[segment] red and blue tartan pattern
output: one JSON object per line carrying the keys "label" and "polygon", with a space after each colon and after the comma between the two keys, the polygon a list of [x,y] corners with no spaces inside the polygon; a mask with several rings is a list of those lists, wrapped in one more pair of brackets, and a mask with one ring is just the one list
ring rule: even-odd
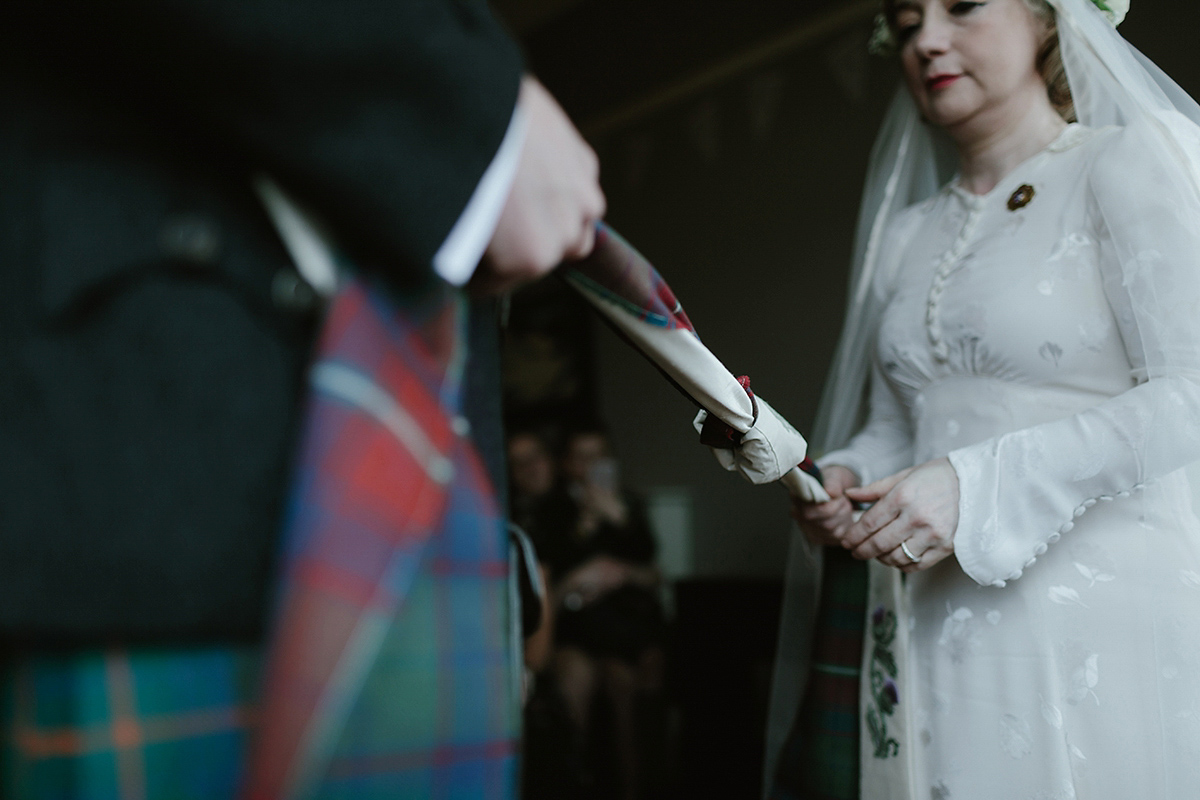
{"label": "red and blue tartan pattern", "polygon": [[[398,313],[391,299],[353,282],[333,302],[322,343],[285,536],[279,605],[266,682],[260,683],[260,648],[174,647],[35,653],[12,658],[3,687],[6,735],[3,769],[5,795],[36,800],[226,800],[241,790],[255,798],[473,798],[507,800],[515,796],[518,711],[508,619],[506,539],[491,486],[456,414],[462,358],[458,307],[452,296]],[[252,761],[246,765],[247,743],[256,726],[260,729]],[[260,685],[265,687],[261,714],[255,704]]]}
{"label": "red and blue tartan pattern", "polygon": [[[597,223],[595,249],[589,258],[571,264],[562,271],[565,279],[575,284],[582,291],[596,294],[622,307],[635,318],[660,328],[689,330],[695,334],[695,329],[670,287],[650,263],[611,228],[602,222]],[[614,247],[605,246],[608,239],[614,240],[620,246]]]}
{"label": "red and blue tartan pattern", "polygon": [[313,372],[313,388],[285,535],[280,597],[266,674],[261,730],[249,771],[247,798],[430,797],[511,798],[515,791],[518,719],[508,626],[506,539],[493,491],[457,414],[461,364],[461,309],[453,297],[399,314],[391,300],[363,283],[352,282],[335,297]]}

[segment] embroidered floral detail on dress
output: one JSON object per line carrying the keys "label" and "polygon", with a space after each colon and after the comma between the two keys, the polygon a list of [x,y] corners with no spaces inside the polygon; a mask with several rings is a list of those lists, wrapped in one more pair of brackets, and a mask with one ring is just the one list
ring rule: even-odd
{"label": "embroidered floral detail on dress", "polygon": [[945,648],[952,662],[960,665],[979,647],[980,639],[973,613],[968,607],[961,607],[952,611],[947,603],[948,615],[944,621],[938,645]]}
{"label": "embroidered floral detail on dress", "polygon": [[1050,254],[1047,258],[1047,262],[1054,262],[1078,258],[1084,250],[1092,245],[1091,239],[1082,233],[1071,233],[1056,242]]}
{"label": "embroidered floral detail on dress", "polygon": [[896,681],[898,667],[891,647],[895,639],[897,619],[892,611],[880,606],[873,611],[871,631],[873,646],[870,665],[871,696],[866,715],[866,720],[876,758],[884,759],[898,755],[900,742],[889,736],[886,717],[892,716],[900,700]]}
{"label": "embroidered floral detail on dress", "polygon": [[1045,697],[1039,694],[1039,698],[1041,703],[1041,712],[1044,720],[1053,728],[1057,730],[1061,730],[1063,726],[1063,716],[1060,710],[1054,705],[1046,700]]}
{"label": "embroidered floral detail on dress", "polygon": [[1053,602],[1062,605],[1078,605],[1087,609],[1087,605],[1081,600],[1079,593],[1075,589],[1065,586],[1051,586],[1048,591],[1048,597]]}
{"label": "embroidered floral detail on dress", "polygon": [[1085,661],[1083,665],[1073,672],[1070,682],[1070,693],[1068,699],[1071,704],[1077,704],[1090,696],[1099,707],[1100,701],[1094,689],[1098,684],[1099,677],[1098,670],[1098,654],[1091,654]]}
{"label": "embroidered floral detail on dress", "polygon": [[1038,351],[1039,354],[1044,360],[1052,361],[1056,368],[1063,354],[1063,349],[1055,343],[1046,340],[1040,347]]}
{"label": "embroidered floral detail on dress", "polygon": [[1089,588],[1093,587],[1099,582],[1110,582],[1115,580],[1115,576],[1097,569],[1095,569],[1076,561],[1074,565],[1077,571],[1086,579],[1090,581]]}
{"label": "embroidered floral detail on dress", "polygon": [[1032,736],[1029,724],[1023,719],[1011,714],[1006,714],[1001,717],[1000,724],[1000,739],[1001,747],[1011,758],[1020,759],[1032,752]]}

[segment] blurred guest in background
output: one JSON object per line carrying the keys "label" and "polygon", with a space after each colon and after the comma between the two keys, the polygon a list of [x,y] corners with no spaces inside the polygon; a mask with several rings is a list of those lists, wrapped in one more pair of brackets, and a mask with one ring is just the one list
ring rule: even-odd
{"label": "blurred guest in background", "polygon": [[[557,483],[555,460],[541,435],[533,431],[520,431],[510,435],[507,446],[509,487],[509,519],[527,533],[533,527],[540,508]],[[540,623],[535,631],[525,638],[525,664],[531,670],[536,673],[545,667],[550,654],[552,622],[548,597],[543,597]],[[544,565],[539,565],[541,585],[547,586],[548,574]]]}
{"label": "blurred guest in background", "polygon": [[654,565],[656,546],[641,499],[621,486],[606,432],[596,426],[576,430],[567,439],[561,465],[562,480],[540,509],[532,527],[540,558],[549,570],[554,623],[552,671],[581,741],[587,739],[594,702],[599,694],[610,704],[622,797],[637,797],[646,765],[639,763],[637,743],[637,702],[639,694],[654,694],[660,690],[663,661],[663,612],[658,593],[659,575]]}
{"label": "blurred guest in background", "polygon": [[[3,792],[14,797],[230,798],[236,794],[259,690],[257,680],[284,496],[303,386],[321,309],[251,188],[261,171],[325,221],[348,257],[412,309],[471,281],[482,293],[510,287],[590,250],[594,222],[604,211],[594,155],[544,88],[523,73],[522,56],[481,0],[406,0],[398,3],[237,0],[137,0],[108,2],[5,2],[0,9],[0,263],[0,440],[0,635],[5,646]],[[414,748],[403,766],[367,765],[342,780],[367,778],[382,795],[417,797],[433,791],[509,798],[513,791],[516,726],[504,682],[482,670],[454,675],[459,695],[493,699],[447,727],[447,709],[405,716]],[[477,623],[505,616],[464,596],[462,627],[507,653],[507,634]],[[477,347],[467,364],[467,418],[489,392],[472,379],[489,357]],[[455,749],[471,716],[490,728],[487,753]],[[442,647],[402,620],[391,627],[410,634],[406,651]],[[403,708],[430,698],[399,686],[390,700]],[[501,527],[478,550],[505,552]],[[492,492],[485,479],[465,491]],[[448,405],[425,414],[456,414]]]}
{"label": "blurred guest in background", "polygon": [[531,528],[540,506],[551,493],[557,483],[557,473],[554,458],[544,439],[536,431],[517,431],[509,436],[507,445],[509,489],[509,515],[511,520],[526,530]]}

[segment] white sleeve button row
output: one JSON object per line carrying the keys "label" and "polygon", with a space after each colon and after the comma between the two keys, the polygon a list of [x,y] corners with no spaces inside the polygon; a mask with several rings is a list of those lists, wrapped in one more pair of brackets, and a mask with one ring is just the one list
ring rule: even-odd
{"label": "white sleeve button row", "polygon": [[[1089,508],[1093,507],[1099,501],[1111,501],[1117,498],[1127,498],[1133,493],[1144,489],[1146,483],[1138,483],[1129,490],[1122,490],[1113,495],[1100,495],[1095,498],[1089,498],[1076,507],[1072,513],[1073,518],[1078,518]],[[1010,574],[1006,580],[994,580],[990,585],[1000,588],[1006,586],[1007,581],[1019,579],[1023,575],[1023,571],[1031,566],[1036,562],[1037,557],[1047,552],[1047,544],[1043,543],[1036,546],[1034,551],[1035,555],[1026,562],[1023,569],[1016,570]],[[1047,543],[1055,543],[1061,538],[1061,534],[1069,532],[1074,528],[1073,520],[1068,520],[1057,531],[1050,534],[1047,538]]]}

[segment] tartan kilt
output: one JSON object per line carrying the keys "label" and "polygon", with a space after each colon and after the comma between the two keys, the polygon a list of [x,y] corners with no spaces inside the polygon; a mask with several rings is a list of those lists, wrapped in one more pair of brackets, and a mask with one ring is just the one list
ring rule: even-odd
{"label": "tartan kilt", "polygon": [[792,729],[781,751],[774,781],[769,796],[773,800],[859,800],[859,686],[864,639],[868,576],[866,563],[857,560],[840,548],[826,548],[821,593],[815,626],[812,662],[804,696]]}
{"label": "tartan kilt", "polygon": [[449,800],[515,800],[519,711],[515,694],[510,632],[506,533],[482,489],[488,485],[482,466],[471,453],[462,453],[460,479],[453,485],[444,524],[421,555],[422,565],[414,577],[348,713],[314,797],[320,800],[390,798],[445,798]]}
{"label": "tartan kilt", "polygon": [[279,600],[265,672],[262,718],[242,796],[248,800],[414,798],[509,800],[515,797],[519,730],[518,661],[510,625],[508,539],[493,488],[459,414],[465,353],[465,305],[457,294],[401,300],[357,278],[341,288],[332,303],[311,377],[312,388],[284,537]]}
{"label": "tartan kilt", "polygon": [[394,298],[354,280],[334,299],[317,362],[290,508],[281,543],[279,596],[270,645],[261,648],[135,648],[18,655],[7,664],[3,695],[7,743],[2,771],[5,793],[23,800],[159,800],[445,798],[449,800],[511,800],[516,796],[519,661],[510,623],[508,539],[490,481],[458,415],[464,358],[463,305],[453,294],[399,310]]}
{"label": "tartan kilt", "polygon": [[4,663],[2,680],[4,740],[0,795],[25,800],[210,800],[233,797],[242,778],[246,745],[256,720],[254,698],[258,691],[262,655],[259,647],[207,647],[181,648],[120,648],[15,654]]}

